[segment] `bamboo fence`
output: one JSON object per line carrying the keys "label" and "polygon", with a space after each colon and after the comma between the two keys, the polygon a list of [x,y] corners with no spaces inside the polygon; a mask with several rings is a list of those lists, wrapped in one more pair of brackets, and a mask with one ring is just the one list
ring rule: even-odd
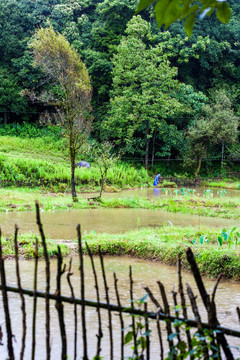
{"label": "bamboo fence", "polygon": [[[73,308],[72,334],[74,334],[73,349],[71,359],[80,359],[89,360],[88,333],[87,308],[96,308],[96,343],[95,360],[101,359],[102,345],[103,336],[107,337],[109,342],[109,354],[107,359],[162,359],[234,359],[234,355],[228,343],[228,336],[240,338],[240,331],[221,326],[217,317],[215,295],[221,276],[218,278],[211,294],[207,293],[193,254],[189,247],[186,251],[186,255],[204,306],[207,314],[207,322],[202,321],[196,298],[190,285],[186,283],[186,290],[184,292],[181,268],[181,258],[178,259],[178,289],[172,292],[173,308],[169,302],[164,285],[158,280],[159,297],[155,296],[149,287],[145,287],[146,296],[136,303],[134,296],[134,282],[131,265],[129,269],[129,281],[130,306],[121,305],[117,274],[113,272],[114,288],[117,304],[110,303],[109,288],[104,263],[104,259],[99,246],[98,254],[101,266],[101,275],[96,271],[95,260],[87,243],[86,245],[94,278],[93,290],[96,295],[96,301],[87,300],[85,294],[85,280],[83,248],[80,225],[77,226],[80,285],[80,297],[77,297],[71,281],[72,271],[72,260],[70,259],[68,268],[63,262],[61,251],[58,245],[57,260],[56,289],[55,293],[50,293],[50,261],[47,250],[46,240],[40,217],[39,203],[36,204],[37,223],[44,252],[46,286],[44,291],[38,291],[38,252],[39,242],[36,237],[35,248],[35,257],[33,279],[33,289],[26,289],[22,286],[19,261],[18,227],[16,225],[14,240],[17,286],[8,286],[6,282],[5,262],[2,252],[1,229],[0,230],[0,272],[1,280],[0,289],[2,293],[3,308],[5,321],[0,328],[0,346],[7,340],[8,359],[39,359],[36,352],[37,337],[36,333],[37,325],[37,303],[41,298],[45,303],[45,352],[40,359],[68,359],[69,346],[67,338],[64,304],[71,304]],[[22,321],[21,343],[19,355],[15,350],[9,301],[9,293],[19,293],[21,307]],[[54,301],[58,319],[61,343],[57,356],[52,354],[51,343],[51,310],[50,301]],[[31,328],[31,344],[26,344],[27,327],[26,323],[27,313],[25,301],[25,295],[33,298]],[[155,325],[159,347],[159,354],[151,357],[151,329]],[[118,348],[116,348],[112,317],[114,313],[119,315],[119,323]],[[69,296],[62,295],[62,278],[65,274],[69,288]],[[100,295],[99,274],[103,280],[103,285],[106,302],[100,302]],[[194,318],[189,318],[187,302],[189,300]],[[132,341],[132,355],[126,355],[129,350],[127,342]],[[31,357],[26,357],[26,346],[31,346]],[[126,314],[130,315],[130,326],[126,329]],[[240,309],[236,308],[236,316],[240,322]],[[103,319],[107,324],[107,335],[103,329]],[[155,311],[148,310],[150,304],[155,307]],[[78,345],[81,336],[81,350]],[[78,324],[82,327],[80,333]]]}

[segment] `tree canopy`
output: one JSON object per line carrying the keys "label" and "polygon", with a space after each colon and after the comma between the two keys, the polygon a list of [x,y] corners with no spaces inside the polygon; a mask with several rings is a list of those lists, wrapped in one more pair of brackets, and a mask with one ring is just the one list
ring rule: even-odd
{"label": "tree canopy", "polygon": [[76,200],[75,177],[75,165],[77,152],[82,146],[90,129],[90,114],[91,88],[90,81],[87,69],[77,53],[71,46],[64,36],[55,32],[50,24],[47,28],[41,28],[37,30],[33,39],[30,44],[30,48],[33,50],[34,64],[42,69],[43,73],[47,76],[47,80],[53,85],[49,89],[45,89],[41,95],[41,99],[47,104],[56,107],[56,111],[48,117],[51,122],[62,127],[68,139],[69,151],[71,167],[71,177],[72,197]]}
{"label": "tree canopy", "polygon": [[[0,86],[0,122],[37,122],[46,108],[52,111],[57,103],[61,100],[62,92],[60,84],[44,74],[42,69],[33,66],[33,58],[27,45],[37,28],[47,28],[48,18],[57,34],[62,34],[87,67],[92,90],[91,104],[93,117],[91,136],[94,140],[100,141],[109,135],[111,139],[118,142],[118,147],[123,146],[127,158],[145,159],[146,141],[146,122],[142,121],[140,126],[136,129],[131,118],[122,130],[130,136],[134,127],[133,143],[126,142],[124,136],[119,137],[118,130],[125,120],[114,121],[112,125],[116,124],[116,128],[109,126],[106,132],[106,124],[111,122],[115,116],[113,104],[120,106],[118,98],[124,87],[124,78],[118,86],[115,79],[117,69],[116,61],[120,56],[120,43],[129,41],[132,49],[134,48],[130,41],[130,34],[125,33],[128,23],[134,15],[139,0],[0,0],[0,77],[4,86]],[[199,6],[197,11],[191,38],[187,36],[182,23],[190,17],[173,22],[168,28],[158,27],[154,17],[154,3],[141,11],[141,18],[148,23],[142,26],[148,29],[145,37],[140,39],[146,52],[145,58],[136,48],[137,58],[142,60],[146,69],[154,69],[149,79],[157,74],[157,66],[163,69],[167,66],[175,74],[172,79],[178,90],[168,93],[159,86],[159,93],[163,93],[166,99],[171,97],[181,105],[179,111],[163,113],[162,108],[155,103],[155,112],[150,116],[149,159],[153,164],[160,158],[177,160],[183,157],[180,149],[184,148],[185,134],[199,115],[203,103],[207,102],[212,103],[211,94],[218,90],[224,90],[232,105],[232,110],[236,116],[240,116],[240,76],[239,49],[240,27],[240,0],[216,1],[208,0],[220,7],[229,5],[231,9],[231,17],[228,24],[221,23],[216,16],[217,8],[210,17],[210,12],[205,13],[204,20],[199,19],[200,12],[204,9],[204,2],[186,1],[193,11],[195,5]],[[135,78],[129,78],[129,89],[125,88],[130,94],[130,90],[144,102],[144,96],[140,97],[137,92],[137,86],[143,87],[148,96],[159,100],[159,94],[154,97],[158,84],[139,77],[134,67]],[[221,144],[212,144],[207,151],[207,155],[221,156]],[[228,144],[225,148],[226,155],[230,155],[233,147]],[[47,105],[46,100],[51,93],[52,102]],[[237,141],[233,154],[239,153]],[[172,7],[181,1],[171,0]],[[156,51],[162,64],[157,63]],[[150,108],[146,98],[145,110]],[[146,92],[147,81],[151,84]],[[31,96],[23,97],[27,92]],[[157,131],[153,130],[157,123]],[[136,118],[136,111],[132,116]],[[136,43],[140,46],[139,39]],[[139,85],[143,79],[143,85]],[[139,118],[136,124],[140,123]]]}

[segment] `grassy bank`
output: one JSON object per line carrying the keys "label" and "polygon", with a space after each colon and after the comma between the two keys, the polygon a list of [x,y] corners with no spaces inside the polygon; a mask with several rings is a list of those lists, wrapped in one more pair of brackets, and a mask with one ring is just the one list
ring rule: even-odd
{"label": "grassy bank", "polygon": [[204,181],[202,182],[202,186],[205,186],[213,188],[220,188],[227,189],[240,190],[240,182],[239,180],[225,179],[227,180],[211,181]]}
{"label": "grassy bank", "polygon": [[[221,272],[226,279],[231,279],[236,281],[240,281],[240,270],[239,245],[235,246],[229,246],[226,241],[221,247],[217,239],[221,234],[220,230],[213,228],[211,229],[203,227],[196,228],[190,227],[185,228],[169,226],[154,228],[146,228],[133,231],[122,234],[101,234],[91,233],[83,235],[83,240],[87,242],[92,252],[97,255],[99,244],[103,253],[117,256],[124,255],[157,261],[170,265],[176,265],[178,253],[182,256],[183,266],[186,270],[190,270],[186,260],[185,251],[187,247],[191,247],[195,255],[201,274],[215,279]],[[22,258],[29,259],[34,257],[35,239],[35,235],[31,234],[24,234],[19,237],[19,250]],[[14,253],[13,237],[7,240],[3,238],[3,253],[5,257],[13,257]],[[76,253],[77,244],[67,243],[60,244],[63,255]],[[55,256],[58,241],[48,240],[48,250],[49,256]],[[43,250],[40,245],[39,252],[39,256],[43,257]],[[84,251],[86,254],[86,247],[84,246]]]}
{"label": "grassy bank", "polygon": [[[184,269],[189,269],[185,254],[186,247],[191,247],[196,258],[201,274],[215,279],[221,272],[226,279],[232,279],[236,281],[240,281],[240,268],[239,247],[228,247],[227,245],[219,246],[217,240],[219,234],[219,230],[206,228],[202,227],[198,229],[190,227],[186,228],[168,226],[159,228],[151,229],[147,228],[118,235],[102,234],[89,234],[84,237],[93,253],[97,253],[99,244],[103,253],[113,255],[128,255],[140,258],[153,260],[172,265],[176,265],[178,253],[182,256]],[[199,240],[202,234],[206,234],[204,243],[201,245]]]}
{"label": "grassy bank", "polygon": [[81,192],[77,203],[72,203],[71,194],[66,192],[60,193],[53,193],[43,189],[35,188],[31,189],[27,188],[0,188],[0,211],[18,211],[35,210],[35,200],[38,199],[41,208],[47,211],[56,210],[66,210],[70,208],[74,209],[107,207],[108,208],[132,208],[155,209],[159,209],[170,212],[188,214],[234,219],[240,219],[240,206],[239,197],[233,197],[231,198],[218,196],[211,198],[196,195],[182,196],[181,194],[177,195],[173,194],[166,197],[162,196],[148,199],[143,197],[135,196],[123,198],[119,197],[117,193],[115,197],[108,198],[107,194],[103,194],[103,198],[101,202],[87,200],[88,195]]}
{"label": "grassy bank", "polygon": [[[35,234],[23,234],[19,235],[18,234],[19,254],[20,259],[33,259],[35,255]],[[55,257],[58,250],[58,244],[60,247],[61,251],[64,256],[75,253],[77,247],[67,243],[60,243],[55,240],[47,240],[47,245],[48,253],[49,257]],[[14,258],[15,254],[14,245],[14,237],[12,236],[7,238],[5,237],[2,238],[2,249],[4,258]],[[39,240],[38,254],[39,258],[43,258],[44,256],[43,248]]]}
{"label": "grassy bank", "polygon": [[[38,138],[24,138],[5,136],[0,136],[0,181],[14,185],[15,183],[24,184],[31,186],[39,186],[44,187],[53,191],[62,191],[70,189],[71,177],[70,165],[67,153],[66,154],[67,145],[63,139],[55,141],[48,137]],[[120,188],[139,186],[145,186],[153,182],[146,170],[142,167],[138,169],[124,162],[119,162],[107,172],[106,184]],[[90,169],[76,169],[76,184],[78,189],[83,186],[96,187],[100,186],[100,171],[93,162]],[[79,154],[77,161],[82,160]]]}
{"label": "grassy bank", "polygon": [[[52,191],[65,191],[70,190],[70,167],[67,149],[68,145],[65,138],[61,136],[60,129],[54,128],[41,128],[32,126],[28,124],[14,126],[0,127],[0,182],[10,185],[21,185],[44,187]],[[128,187],[138,187],[152,185],[154,174],[148,174],[142,165],[138,164],[134,166],[120,160],[116,165],[108,171],[106,182],[107,185],[120,189]],[[97,188],[100,184],[100,173],[98,168],[91,159],[91,169],[76,169],[76,182],[78,190],[83,187],[92,188]],[[233,181],[228,180],[217,182],[204,182],[205,186],[240,189],[240,181]],[[76,160],[89,160],[88,158],[84,158],[82,154],[78,154]],[[167,167],[160,172],[167,177]],[[178,174],[178,180],[181,180],[181,174]],[[186,174],[182,179],[186,179]]]}

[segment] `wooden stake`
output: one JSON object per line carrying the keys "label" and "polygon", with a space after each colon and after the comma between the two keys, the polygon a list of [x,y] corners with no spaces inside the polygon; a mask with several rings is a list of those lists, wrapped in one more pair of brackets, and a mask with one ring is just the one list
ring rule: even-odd
{"label": "wooden stake", "polygon": [[83,360],[88,360],[87,347],[87,337],[86,320],[85,301],[85,292],[84,273],[84,264],[82,246],[82,241],[80,224],[79,223],[77,227],[78,245],[79,250],[80,270],[80,276],[81,284],[80,282],[81,290],[81,295],[82,303],[81,312],[82,326],[83,346]]}
{"label": "wooden stake", "polygon": [[19,292],[20,297],[21,301],[22,321],[22,332],[23,330],[22,337],[22,345],[20,355],[20,360],[23,360],[24,358],[25,344],[27,327],[26,326],[26,309],[24,296],[22,290],[20,274],[19,263],[18,244],[17,238],[18,234],[18,228],[16,224],[15,227],[15,231],[14,242],[15,252],[16,272],[17,281]]}
{"label": "wooden stake", "polygon": [[50,284],[50,264],[47,249],[46,241],[40,217],[40,210],[38,201],[36,201],[36,213],[37,223],[41,237],[44,254],[45,261],[46,265],[45,271],[46,275],[46,290],[45,297],[46,325],[46,360],[50,360],[51,349],[50,344],[50,306],[49,302]]}

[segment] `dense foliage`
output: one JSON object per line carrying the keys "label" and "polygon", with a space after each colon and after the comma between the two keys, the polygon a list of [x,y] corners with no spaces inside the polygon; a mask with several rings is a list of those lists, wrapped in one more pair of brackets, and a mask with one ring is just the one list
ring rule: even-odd
{"label": "dense foliage", "polygon": [[[185,159],[186,169],[196,173],[199,163],[194,151],[194,142],[191,136],[193,127],[199,128],[204,118],[207,122],[206,106],[213,110],[217,106],[215,94],[221,89],[229,100],[232,114],[222,121],[227,122],[235,119],[234,127],[235,131],[234,138],[215,141],[207,146],[202,161],[208,158],[218,159],[224,165],[228,158],[239,158],[240,153],[238,132],[240,111],[239,102],[240,65],[239,58],[240,16],[240,5],[238,0],[227,1],[232,9],[231,18],[228,24],[221,24],[215,16],[206,17],[202,20],[196,18],[193,32],[191,38],[187,38],[182,22],[174,22],[166,32],[153,21],[154,10],[151,6],[146,10],[141,11],[141,18],[137,17],[133,18],[138,4],[137,0],[38,0],[0,0],[0,122],[7,123],[37,122],[41,114],[50,107],[40,100],[39,94],[50,90],[56,93],[59,89],[46,81],[40,69],[33,67],[33,57],[28,45],[37,28],[48,26],[46,22],[50,21],[54,29],[66,38],[87,66],[93,91],[92,104],[94,118],[91,136],[98,141],[109,138],[127,158],[132,157],[139,161],[144,160],[147,167],[149,161],[158,165],[156,159]],[[219,127],[215,127],[213,139],[219,139],[218,133]],[[222,145],[224,141],[224,163],[222,159]],[[230,122],[225,128],[231,127]]]}

